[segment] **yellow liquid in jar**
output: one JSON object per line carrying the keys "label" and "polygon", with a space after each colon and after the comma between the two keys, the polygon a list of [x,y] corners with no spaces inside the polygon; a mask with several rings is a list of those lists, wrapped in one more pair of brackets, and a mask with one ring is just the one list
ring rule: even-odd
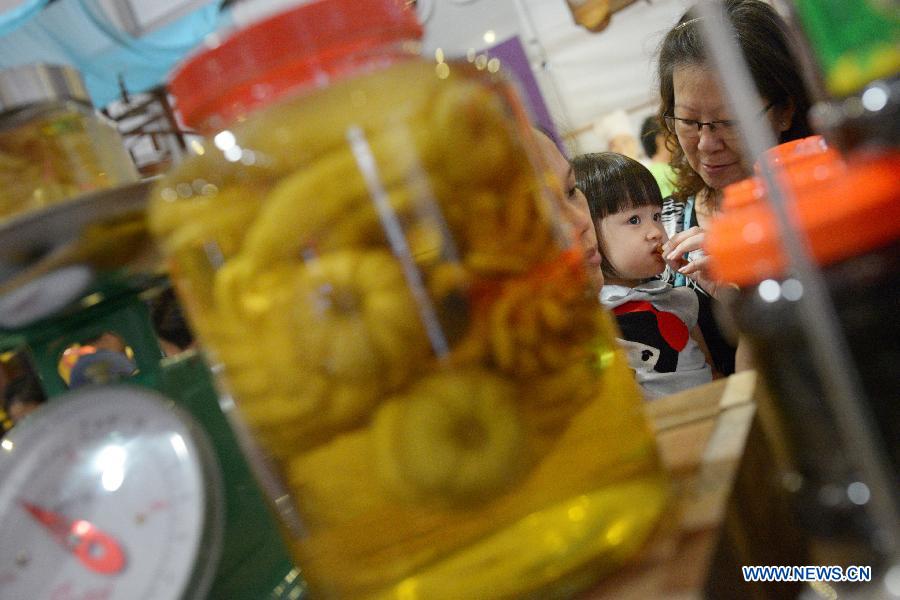
{"label": "yellow liquid in jar", "polygon": [[47,108],[16,124],[0,130],[0,219],[43,208],[89,192],[131,182],[137,180],[137,171],[114,126],[95,115],[62,105]]}
{"label": "yellow liquid in jar", "polygon": [[589,286],[579,255],[560,250],[543,190],[501,96],[463,73],[439,81],[430,67],[413,62],[270,108],[233,131],[241,158],[208,152],[183,166],[157,188],[149,221],[172,260],[172,273],[193,324],[214,361],[224,365],[224,381],[257,440],[270,455],[303,523],[303,536],[284,533],[316,596],[381,598],[543,597],[584,585],[620,564],[641,545],[664,509],[667,488],[631,373],[611,347],[614,329]]}
{"label": "yellow liquid in jar", "polygon": [[[502,598],[565,598],[620,566],[637,551],[655,527],[669,499],[668,481],[656,462],[654,443],[635,410],[632,374],[617,355],[594,399],[577,412],[533,472],[505,495],[489,504],[470,507],[422,506],[387,496],[376,497],[379,487],[366,446],[348,436],[312,453],[303,466],[308,477],[295,483],[294,491],[325,505],[320,507],[301,506],[330,525],[291,542],[291,550],[307,574],[312,591],[323,597],[343,597],[413,599]],[[610,417],[610,408],[622,409],[619,419]],[[343,515],[355,515],[342,524],[332,523]],[[313,483],[317,470],[322,479]]]}

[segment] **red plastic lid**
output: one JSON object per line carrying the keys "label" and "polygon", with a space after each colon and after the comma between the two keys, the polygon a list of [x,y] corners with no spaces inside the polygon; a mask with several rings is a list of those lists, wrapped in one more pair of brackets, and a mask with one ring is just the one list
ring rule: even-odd
{"label": "red plastic lid", "polygon": [[[900,239],[900,189],[897,178],[900,167],[900,153],[893,153],[847,166],[845,173],[811,183],[794,192],[796,214],[814,259],[823,266],[854,256],[860,255]],[[705,248],[710,256],[714,276],[721,280],[743,285],[756,284],[764,279],[783,277],[787,263],[774,214],[768,204],[758,203],[738,211],[724,213],[713,222],[708,233]]]}
{"label": "red plastic lid", "polygon": [[373,59],[365,53],[386,45],[422,38],[422,29],[408,3],[401,0],[316,0],[257,23],[232,35],[218,46],[201,52],[180,66],[172,76],[169,87],[184,121],[188,126],[204,131],[217,129],[252,110],[305,87],[323,85]]}

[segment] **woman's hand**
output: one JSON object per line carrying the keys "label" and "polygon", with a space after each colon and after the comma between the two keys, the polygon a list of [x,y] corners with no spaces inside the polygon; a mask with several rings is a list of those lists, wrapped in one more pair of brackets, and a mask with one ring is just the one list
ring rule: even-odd
{"label": "woman's hand", "polygon": [[[709,257],[702,251],[706,233],[702,227],[694,226],[675,235],[663,245],[663,256],[670,268],[694,280],[710,295],[715,297],[721,284],[709,275]],[[690,255],[689,260],[685,260],[685,255]]]}

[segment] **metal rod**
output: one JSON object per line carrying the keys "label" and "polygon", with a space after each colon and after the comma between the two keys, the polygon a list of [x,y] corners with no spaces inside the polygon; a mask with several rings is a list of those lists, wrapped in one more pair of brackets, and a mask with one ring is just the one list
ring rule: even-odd
{"label": "metal rod", "polygon": [[860,402],[865,396],[859,377],[842,332],[823,277],[814,264],[800,230],[795,212],[786,201],[786,194],[771,164],[762,153],[777,144],[770,127],[761,125],[758,115],[761,108],[759,96],[720,0],[706,0],[698,5],[701,29],[708,45],[710,58],[716,69],[729,103],[737,118],[746,156],[760,157],[761,173],[787,255],[791,271],[801,283],[805,291],[800,301],[799,313],[823,387],[827,404],[833,413],[841,440],[871,490],[870,515],[882,538],[877,541],[888,556],[898,551],[900,519],[894,493],[895,487],[883,454],[871,438],[875,429],[871,415]]}

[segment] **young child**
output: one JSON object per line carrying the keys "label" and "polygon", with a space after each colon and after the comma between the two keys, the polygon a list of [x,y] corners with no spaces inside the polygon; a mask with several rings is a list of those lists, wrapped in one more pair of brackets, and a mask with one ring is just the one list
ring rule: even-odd
{"label": "young child", "polygon": [[587,197],[602,256],[601,268],[605,281],[600,294],[601,303],[615,314],[623,339],[618,340],[627,353],[629,365],[634,371],[647,399],[654,399],[712,381],[712,374],[704,343],[697,324],[698,301],[694,292],[687,288],[675,288],[658,278],[667,267],[660,250],[667,238],[660,220],[663,199],[653,175],[639,162],[618,153],[604,152],[576,157],[573,162],[577,184]]}

